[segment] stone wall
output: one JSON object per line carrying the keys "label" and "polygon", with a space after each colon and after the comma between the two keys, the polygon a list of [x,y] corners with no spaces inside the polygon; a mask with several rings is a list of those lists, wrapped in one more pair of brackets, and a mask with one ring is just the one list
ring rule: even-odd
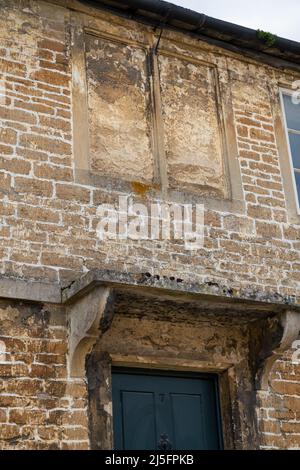
{"label": "stone wall", "polygon": [[58,306],[42,304],[32,304],[18,301],[10,302],[2,300],[0,308],[0,342],[2,352],[0,366],[0,449],[53,449],[85,449],[89,447],[86,386],[81,379],[68,379],[66,354],[67,350],[67,338],[66,317],[64,309]]}
{"label": "stone wall", "polygon": [[[208,163],[204,169],[198,161],[184,161],[183,149],[171,146],[178,139],[184,145],[183,136],[190,131],[184,125],[188,115],[170,106],[170,90],[166,84],[162,91],[162,115],[165,119],[167,164],[158,159],[165,179],[177,191],[188,191],[205,204],[205,243],[203,248],[192,254],[178,241],[101,241],[96,237],[97,206],[104,202],[115,202],[120,192],[114,182],[120,168],[106,164],[107,154],[114,162],[116,149],[109,147],[106,154],[98,155],[98,131],[92,134],[91,149],[96,149],[96,158],[92,158],[92,167],[96,173],[104,174],[104,183],[85,183],[77,178],[78,167],[74,157],[76,136],[74,131],[74,68],[72,51],[73,17],[69,9],[46,2],[0,0],[2,14],[0,20],[0,155],[1,275],[30,280],[40,280],[66,285],[79,275],[93,268],[104,267],[121,271],[139,271],[226,286],[234,292],[243,289],[258,296],[271,294],[283,299],[287,294],[299,302],[300,259],[299,248],[300,219],[291,215],[291,197],[282,178],[282,162],[286,162],[286,148],[282,140],[278,90],[279,82],[288,87],[299,75],[279,70],[174,32],[166,32],[161,45],[174,42],[173,49],[191,51],[192,60],[207,61],[217,67],[220,90],[230,92],[224,103],[232,116],[224,115],[224,126],[227,130],[227,165],[222,135],[214,150],[215,162],[210,159],[211,137],[207,136],[203,152]],[[82,382],[67,382],[64,314],[60,307],[16,304],[2,305],[0,339],[8,343],[6,361],[0,365],[2,390],[0,414],[3,448],[88,447],[85,394]],[[263,393],[260,420],[263,447],[287,448],[300,447],[300,424],[299,365],[291,365],[290,354],[276,364],[273,375],[274,389]],[[156,165],[132,159],[131,147],[137,136],[123,135],[119,145],[124,146],[122,157],[126,164],[127,192],[138,202],[150,201],[152,191],[160,192]],[[85,14],[85,21],[113,34],[130,34],[141,41],[153,33],[151,28],[77,5]],[[106,125],[107,114],[95,123],[100,94],[89,101],[90,117],[94,131]],[[138,106],[134,110],[141,126],[136,132],[143,132],[148,120]],[[240,178],[233,178],[227,167],[229,161],[236,161],[240,170]],[[212,72],[190,66],[191,78]],[[237,211],[230,204],[235,193],[241,193]],[[193,103],[193,117],[202,106],[187,95],[186,100]],[[139,103],[146,100],[132,86],[132,95]],[[199,184],[191,174],[196,168],[204,184]],[[115,129],[105,130],[116,146]],[[147,143],[139,139],[140,151],[145,156]],[[133,176],[142,166],[145,176]],[[213,110],[209,117],[216,126]],[[111,179],[106,172],[112,167]],[[193,152],[199,143],[193,142]],[[181,62],[174,69],[181,70]],[[176,135],[177,124],[181,135]],[[174,121],[175,113],[180,122]]]}
{"label": "stone wall", "polygon": [[231,306],[230,308],[214,303],[176,302],[169,300],[119,293],[114,302],[114,313],[111,325],[99,338],[87,363],[87,376],[82,378],[70,378],[67,362],[68,332],[65,307],[59,305],[2,300],[0,313],[1,327],[0,345],[1,349],[0,376],[0,449],[67,449],[112,448],[112,414],[110,371],[111,365],[192,371],[219,374],[223,430],[226,448],[253,449],[260,447],[283,449],[299,448],[299,401],[300,366],[291,363],[291,352],[274,364],[269,389],[256,394],[253,365],[251,359],[251,334],[258,339],[260,330],[270,321],[262,311]]}
{"label": "stone wall", "polygon": [[[103,202],[116,202],[120,193],[109,187],[100,187],[75,183],[72,150],[71,75],[70,42],[70,12],[66,9],[41,2],[30,3],[23,1],[14,8],[14,3],[2,0],[1,39],[1,89],[3,94],[0,108],[1,128],[1,247],[2,259],[1,272],[6,275],[35,279],[66,282],[89,269],[105,265],[111,269],[159,273],[199,281],[207,280],[225,284],[232,288],[251,285],[254,290],[297,296],[299,292],[299,225],[288,223],[288,214],[281,176],[280,157],[276,143],[273,113],[271,87],[279,79],[291,81],[293,77],[261,64],[248,63],[233,57],[220,57],[220,51],[209,47],[209,53],[221,62],[220,74],[224,73],[224,65],[230,77],[237,137],[238,153],[246,208],[230,214],[225,207],[226,198],[215,199],[214,210],[207,208],[205,215],[206,232],[204,248],[191,256],[180,241],[138,241],[98,240],[96,232],[97,223],[96,208]],[[149,201],[146,187],[132,184],[131,193],[137,201]],[[233,154],[228,157],[234,160],[238,156]]]}
{"label": "stone wall", "polygon": [[300,380],[300,365],[292,363],[292,352],[288,352],[281,360],[276,361],[272,373],[270,382],[271,386],[269,390],[265,392],[260,392],[258,402],[259,428],[261,432],[261,449],[299,449],[300,445],[300,394],[299,390]]}

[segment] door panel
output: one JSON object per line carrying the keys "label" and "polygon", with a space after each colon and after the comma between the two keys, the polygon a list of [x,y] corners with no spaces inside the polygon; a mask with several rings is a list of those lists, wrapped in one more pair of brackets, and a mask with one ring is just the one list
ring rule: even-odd
{"label": "door panel", "polygon": [[171,374],[156,372],[151,374],[147,371],[131,369],[113,369],[112,379],[114,435],[115,449],[142,450],[154,450],[162,448],[168,450],[189,450],[216,449],[220,448],[220,438],[218,408],[215,378],[211,376],[176,374]]}
{"label": "door panel", "polygon": [[207,443],[205,438],[203,416],[203,412],[202,399],[201,395],[171,394],[172,408],[172,412],[174,423],[174,427],[176,430],[175,447],[184,450],[188,449],[195,450],[202,448],[207,448]]}
{"label": "door panel", "polygon": [[122,391],[122,396],[123,432],[123,436],[124,448],[132,450],[146,446],[144,450],[150,450],[154,448],[155,444],[156,431],[155,428],[155,398],[153,393],[138,392]]}

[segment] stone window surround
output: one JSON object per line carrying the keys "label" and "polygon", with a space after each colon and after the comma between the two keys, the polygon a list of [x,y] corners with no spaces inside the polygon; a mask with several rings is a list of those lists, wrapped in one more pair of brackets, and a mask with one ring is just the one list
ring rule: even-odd
{"label": "stone window surround", "polygon": [[291,157],[286,124],[285,111],[283,106],[282,93],[291,94],[294,90],[292,88],[292,80],[290,81],[279,81],[270,88],[271,101],[274,118],[276,141],[278,149],[280,165],[282,177],[285,196],[285,200],[287,208],[288,223],[300,225],[300,212],[298,207],[296,190],[293,175],[292,157]]}
{"label": "stone window surround", "polygon": [[[291,170],[291,173],[293,176],[294,168],[292,156],[291,149],[289,142],[289,139],[287,122],[287,118],[284,106],[283,100],[283,96],[286,95],[292,96],[292,95],[295,91],[288,89],[281,88],[280,91],[281,104],[282,108],[284,122],[284,126],[286,134],[287,143],[289,158]],[[299,196],[297,192],[295,181],[292,175],[292,186],[294,189],[294,195],[295,197],[297,214],[300,216],[300,205]]]}
{"label": "stone window surround", "polygon": [[[154,135],[155,163],[154,161],[157,184],[148,190],[148,194],[154,198],[165,197],[175,202],[196,203],[204,203],[207,208],[244,213],[245,207],[238,156],[237,141],[233,113],[231,93],[229,83],[229,74],[227,73],[226,83],[221,83],[219,79],[219,71],[217,63],[204,62],[196,58],[196,54],[188,49],[184,42],[178,41],[179,46],[186,49],[186,55],[176,54],[172,51],[172,40],[168,43],[167,34],[160,46],[160,52],[169,56],[175,56],[191,62],[208,65],[213,69],[216,79],[219,111],[221,119],[221,131],[223,143],[224,167],[227,192],[226,198],[220,199],[199,196],[195,193],[181,191],[168,188],[165,157],[163,149],[163,136],[161,131],[162,125],[162,120],[159,103],[160,98],[159,85],[157,77],[158,71],[157,57],[153,54],[154,63],[153,68],[154,73],[153,98],[156,110],[153,117]],[[91,173],[89,169],[89,152],[87,94],[85,51],[85,34],[91,34],[100,37],[134,45],[147,50],[148,54],[156,46],[159,36],[159,31],[150,35],[147,32],[147,42],[140,42],[117,36],[101,29],[103,22],[99,23],[97,19],[84,14],[72,12],[71,16],[72,30],[72,73],[73,119],[73,135],[75,167],[75,178],[78,183],[93,186],[104,187],[108,184],[118,191],[128,193],[132,193],[132,186],[129,182],[112,179]],[[201,47],[197,44],[197,49],[201,51]],[[222,69],[223,82],[225,73]],[[130,22],[126,25],[130,28]]]}

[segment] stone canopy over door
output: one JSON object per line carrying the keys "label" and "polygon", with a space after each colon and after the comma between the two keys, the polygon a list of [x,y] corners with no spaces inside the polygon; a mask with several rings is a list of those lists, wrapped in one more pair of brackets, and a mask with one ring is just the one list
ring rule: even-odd
{"label": "stone canopy over door", "polygon": [[[145,421],[143,407],[148,407],[148,421],[152,427],[151,448],[157,441],[155,449],[162,440],[167,445],[186,448],[189,426],[194,427],[195,433],[206,433],[206,438],[201,438],[192,444],[195,448],[206,449],[217,448],[223,445],[225,449],[256,449],[260,446],[257,414],[260,392],[268,389],[270,373],[273,364],[291,345],[298,335],[300,324],[300,318],[297,312],[283,310],[281,305],[250,301],[233,302],[221,296],[211,296],[193,292],[193,287],[180,284],[180,292],[170,283],[128,275],[110,280],[108,274],[95,272],[71,286],[70,290],[63,293],[68,304],[69,328],[69,368],[71,376],[87,380],[88,387],[90,444],[92,449],[131,448],[135,446],[149,448],[146,437],[143,442],[123,442],[132,431],[130,427],[135,418]],[[151,408],[154,394],[165,396],[167,407],[183,399],[183,403],[170,412],[162,410],[158,416]],[[186,424],[186,433],[181,442],[174,428],[178,416],[176,410],[187,407],[186,417],[190,412],[190,419]],[[121,378],[115,375],[116,367],[125,372],[127,367],[130,374]],[[190,374],[196,374],[199,381],[194,389],[192,385]],[[212,394],[212,376],[216,377],[217,389]],[[201,401],[209,411],[209,416],[201,412]],[[124,435],[120,436],[120,419],[123,427],[128,428]],[[157,425],[161,421],[165,423],[173,420],[173,426]],[[193,396],[193,404],[185,400],[186,395]],[[132,392],[140,394],[140,404],[137,396],[133,397]],[[133,404],[135,413],[130,418]],[[205,388],[199,387],[202,379]],[[192,421],[197,414],[199,419]]]}

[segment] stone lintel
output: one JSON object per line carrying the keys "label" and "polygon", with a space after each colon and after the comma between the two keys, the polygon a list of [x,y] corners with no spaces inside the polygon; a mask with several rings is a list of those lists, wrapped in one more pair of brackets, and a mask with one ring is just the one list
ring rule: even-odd
{"label": "stone lintel", "polygon": [[0,298],[38,302],[60,304],[62,300],[61,288],[58,283],[46,283],[21,279],[2,277],[0,279]]}
{"label": "stone lintel", "polygon": [[284,310],[288,308],[292,310],[300,310],[300,303],[294,296],[282,295],[278,293],[267,293],[260,290],[248,288],[247,289],[230,287],[217,282],[207,282],[199,283],[186,281],[177,276],[171,277],[162,276],[158,274],[142,273],[124,273],[116,271],[96,269],[88,272],[73,282],[68,286],[62,289],[62,303],[68,303],[81,296],[98,285],[106,286],[111,288],[132,289],[136,291],[152,293],[160,297],[165,297],[183,300],[196,300],[202,298],[228,303],[232,302],[237,303],[245,303],[272,311]]}
{"label": "stone lintel", "polygon": [[267,293],[257,289],[234,288],[217,282],[189,282],[176,276],[170,277],[147,273],[126,273],[110,270],[94,269],[76,279],[64,288],[58,283],[43,282],[4,277],[0,278],[0,298],[59,304],[70,304],[90,291],[97,286],[103,286],[115,289],[132,289],[141,293],[145,292],[164,298],[169,298],[181,300],[192,300],[196,301],[202,299],[227,303],[244,304],[256,306],[260,309],[275,311],[296,310],[300,311],[300,300],[293,296],[284,295],[277,293]]}

